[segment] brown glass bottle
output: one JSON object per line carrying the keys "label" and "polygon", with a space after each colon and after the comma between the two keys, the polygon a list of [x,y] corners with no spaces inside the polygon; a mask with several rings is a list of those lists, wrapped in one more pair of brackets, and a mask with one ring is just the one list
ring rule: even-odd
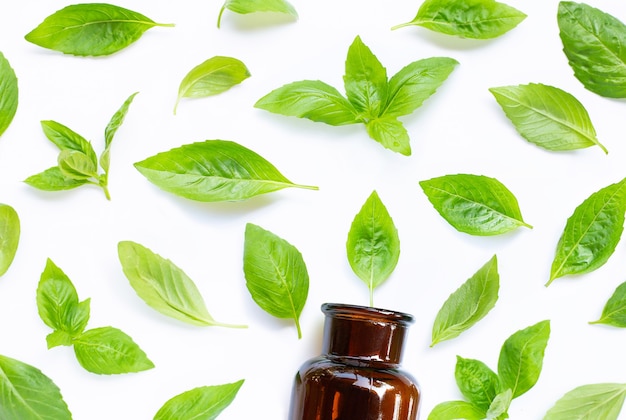
{"label": "brown glass bottle", "polygon": [[289,420],[417,420],[420,395],[416,381],[411,375],[400,370],[400,365],[404,341],[408,327],[414,320],[410,314],[368,307],[326,303],[321,306],[325,316],[322,355],[304,363],[296,375],[292,393]]}

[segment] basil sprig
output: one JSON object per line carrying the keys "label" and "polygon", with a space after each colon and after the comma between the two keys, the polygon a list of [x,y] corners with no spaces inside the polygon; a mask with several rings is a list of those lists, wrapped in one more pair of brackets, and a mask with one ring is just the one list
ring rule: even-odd
{"label": "basil sprig", "polygon": [[0,136],[4,133],[11,123],[16,113],[18,105],[18,98],[19,94],[18,87],[18,81],[15,72],[9,62],[0,51]]}
{"label": "basil sprig", "polygon": [[255,107],[286,116],[305,118],[335,126],[360,123],[365,124],[369,136],[388,149],[406,155],[411,155],[408,132],[398,118],[412,113],[441,86],[458,63],[455,59],[443,57],[428,58],[410,63],[389,79],[386,70],[378,59],[357,35],[349,48],[345,66],[344,83],[346,97],[342,96],[337,89],[321,81],[313,80],[304,80],[291,83],[274,90],[257,101]]}

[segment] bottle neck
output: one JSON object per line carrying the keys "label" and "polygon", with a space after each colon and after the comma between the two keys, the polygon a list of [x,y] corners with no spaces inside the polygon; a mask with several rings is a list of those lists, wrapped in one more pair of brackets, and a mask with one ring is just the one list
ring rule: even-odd
{"label": "bottle neck", "polygon": [[328,357],[344,363],[363,366],[397,367],[401,361],[404,342],[409,325],[415,320],[409,314],[368,307],[325,303],[322,307],[322,311],[326,314],[322,352]]}

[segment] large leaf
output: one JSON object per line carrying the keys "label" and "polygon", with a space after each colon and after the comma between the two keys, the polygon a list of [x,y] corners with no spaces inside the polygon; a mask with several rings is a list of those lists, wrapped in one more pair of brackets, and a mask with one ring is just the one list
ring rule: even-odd
{"label": "large leaf", "polygon": [[245,380],[240,380],[233,383],[218,385],[200,387],[187,391],[172,398],[165,403],[155,415],[153,420],[212,420],[217,418],[222,411],[232,403]]}
{"label": "large leaf", "polygon": [[622,328],[626,328],[626,282],[625,282],[618,286],[603,308],[602,315],[598,320],[591,322],[593,324],[604,324]]}
{"label": "large leaf", "polygon": [[18,105],[18,80],[15,73],[10,64],[3,54],[0,51],[0,136],[4,133],[11,123],[16,113]]}
{"label": "large leaf", "polygon": [[598,141],[595,130],[585,108],[574,96],[558,88],[541,84],[532,83],[525,85],[496,87],[489,89],[506,114],[522,137],[536,145],[549,150],[560,151],[579,149],[597,145],[607,154],[606,148]]}
{"label": "large leaf", "polygon": [[617,420],[622,409],[626,395],[626,384],[614,383],[600,383],[596,384],[583,385],[568,392],[549,409],[543,420]]}
{"label": "large leaf", "polygon": [[587,273],[597,269],[606,263],[618,244],[623,231],[626,208],[626,177],[619,182],[605,187],[594,193],[580,204],[568,220],[558,243],[552,265],[548,285],[555,279],[566,275]]}
{"label": "large leaf", "polygon": [[137,169],[150,181],[164,190],[189,199],[208,202],[241,200],[289,187],[317,189],[316,187],[294,184],[286,178],[268,161],[256,153],[234,142],[221,140],[209,140],[179,147],[156,155],[134,164]]}
{"label": "large leaf", "polygon": [[139,39],[145,31],[155,26],[174,26],[170,24],[160,24],[139,13],[114,5],[102,3],[88,3],[68,6],[45,18],[43,22],[25,36],[26,40],[39,46],[69,54],[81,56],[99,56],[112,54],[126,47]]}
{"label": "large leaf", "polygon": [[239,14],[246,14],[260,12],[272,12],[285,14],[294,18],[298,18],[298,14],[295,8],[287,0],[225,0],[225,1],[219,13],[217,23],[217,27],[220,28],[222,14],[226,9]]}
{"label": "large leaf", "polygon": [[8,270],[12,263],[16,254],[20,237],[20,220],[18,215],[14,208],[9,205],[0,203],[0,276],[4,275]]}
{"label": "large leaf", "polygon": [[586,4],[567,1],[561,1],[559,5],[557,17],[559,29],[559,34],[563,44],[563,50],[576,77],[588,90],[605,97],[626,98],[626,25],[611,15]]}

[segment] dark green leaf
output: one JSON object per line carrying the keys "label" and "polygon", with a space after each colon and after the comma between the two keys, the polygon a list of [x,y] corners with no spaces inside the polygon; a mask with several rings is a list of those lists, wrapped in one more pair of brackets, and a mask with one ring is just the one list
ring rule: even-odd
{"label": "dark green leaf", "polygon": [[626,282],[618,286],[613,294],[609,299],[604,307],[601,317],[596,321],[590,322],[593,324],[605,324],[626,329]]}
{"label": "dark green leaf", "polygon": [[227,9],[238,14],[246,14],[260,12],[274,12],[288,15],[294,18],[298,18],[297,12],[291,4],[285,0],[226,0],[220,11],[218,16],[217,27],[220,27],[222,13]]}
{"label": "dark green leaf", "polygon": [[20,237],[20,220],[18,215],[14,208],[6,204],[0,204],[0,276],[4,275],[8,270],[12,263],[16,254]]}
{"label": "dark green leaf", "polygon": [[139,39],[145,31],[155,26],[173,26],[173,25],[156,23],[142,14],[114,5],[102,3],[90,3],[71,5],[66,7],[45,18],[43,22],[25,36],[26,40],[39,46],[69,54],[81,56],[99,56],[112,54],[128,46]]}
{"label": "dark green leaf", "polygon": [[199,387],[185,392],[174,397],[167,401],[155,415],[154,420],[212,420],[217,418],[222,411],[232,403],[245,380],[240,380],[233,383],[219,385]]}
{"label": "dark green leaf", "polygon": [[164,190],[189,199],[208,202],[240,200],[290,187],[317,189],[317,187],[294,184],[282,175],[272,164],[256,153],[234,142],[221,140],[207,140],[207,141],[190,144],[158,154],[135,164],[136,168],[150,181]]}
{"label": "dark green leaf", "polygon": [[513,194],[501,183],[496,179],[483,176],[464,174],[456,174],[430,179],[419,183],[430,201],[441,216],[457,230],[473,235],[484,236],[501,234],[515,229],[521,226],[532,228],[523,221],[517,200]]}
{"label": "dark green leaf", "polygon": [[0,418],[4,419],[25,420],[40,420],[44,419],[55,420],[71,420],[72,416],[56,384],[38,369],[20,361],[0,355],[0,402]]}
{"label": "dark green leaf", "polygon": [[542,420],[617,420],[621,412],[626,395],[626,384],[612,383],[600,383],[596,384],[583,385],[568,392],[560,399],[556,403],[546,414]]}
{"label": "dark green leaf", "polygon": [[557,278],[567,275],[588,273],[602,266],[613,253],[621,237],[624,225],[626,206],[626,178],[619,182],[608,186],[594,193],[580,204],[567,221],[565,228],[559,240],[551,269],[550,278],[547,285]]}
{"label": "dark green leaf", "polygon": [[0,136],[4,133],[11,123],[16,113],[18,105],[18,81],[14,71],[5,56],[0,51]]}
{"label": "dark green leaf", "polygon": [[407,131],[401,122],[394,117],[381,117],[369,121],[365,126],[370,137],[384,146],[384,147],[393,151],[407,156],[411,154],[410,141]]}
{"label": "dark green leaf", "polygon": [[457,361],[455,371],[455,376],[456,382],[462,394],[473,406],[477,407],[484,412],[488,410],[498,393],[500,386],[498,375],[482,362],[474,359],[467,359],[457,356]]}
{"label": "dark green leaf", "polygon": [[296,248],[285,240],[272,233],[256,225],[247,223],[245,233],[243,265],[247,288],[257,305],[274,317],[293,319],[300,339],[302,335],[300,327],[299,318],[307,299],[309,286],[309,277],[305,263],[301,254]]}
{"label": "dark green leaf", "polygon": [[437,314],[433,326],[431,347],[440,342],[456,337],[484,318],[497,302],[499,289],[499,278],[496,255],[495,255],[470,278],[448,297]]}
{"label": "dark green leaf", "polygon": [[136,343],[126,334],[120,330],[112,327],[103,327],[85,331],[82,335],[75,338],[73,342],[76,356],[79,362],[87,371],[98,374],[119,374],[143,371],[151,369],[154,365]]}
{"label": "dark green leaf", "polygon": [[558,10],[557,19],[564,52],[574,72],[575,77],[583,84],[586,89],[604,97],[619,98],[626,98],[626,25],[614,17],[600,10],[583,3],[560,1]]}
{"label": "dark green leaf", "polygon": [[392,29],[412,25],[418,25],[437,32],[466,38],[483,39],[488,39],[500,36],[514,28],[526,18],[526,14],[508,5],[491,0],[427,0],[422,3],[415,18],[410,22],[396,26]]}
{"label": "dark green leaf", "polygon": [[579,149],[597,145],[607,154],[606,148],[597,139],[595,130],[586,110],[578,100],[568,93],[558,88],[541,84],[532,83],[525,85],[497,87],[489,89],[506,114],[522,137],[530,142],[548,150],[561,151]]}
{"label": "dark green leaf", "polygon": [[88,181],[84,179],[75,179],[69,178],[62,173],[57,165],[38,174],[28,177],[24,182],[35,188],[46,191],[54,191],[69,190],[88,183]]}
{"label": "dark green leaf", "polygon": [[435,406],[426,420],[457,420],[461,419],[468,420],[484,420],[485,418],[486,412],[466,401],[450,401],[442,403]]}

